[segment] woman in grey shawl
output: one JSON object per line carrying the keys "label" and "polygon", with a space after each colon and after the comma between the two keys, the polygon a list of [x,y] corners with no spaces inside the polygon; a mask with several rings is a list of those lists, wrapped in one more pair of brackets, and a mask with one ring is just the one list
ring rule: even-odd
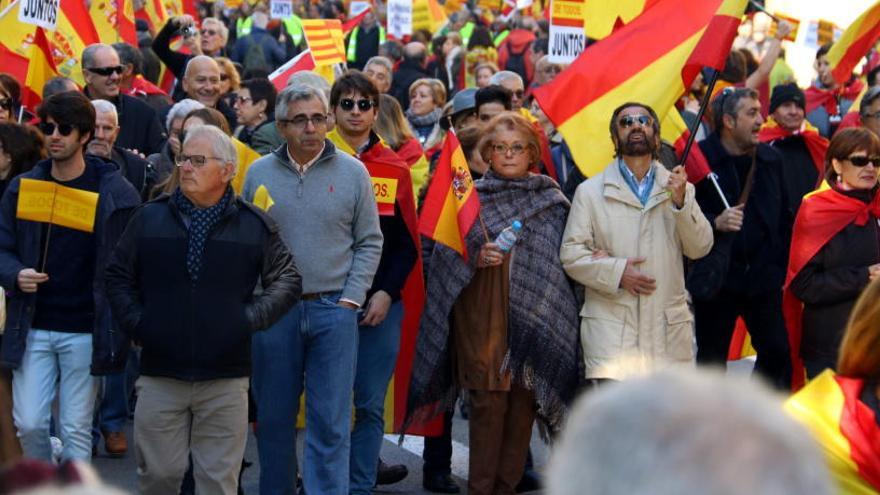
{"label": "woman in grey shawl", "polygon": [[[480,155],[492,168],[475,184],[481,206],[481,221],[476,221],[466,237],[467,259],[440,243],[435,246],[426,278],[428,297],[421,322],[409,395],[410,420],[421,421],[452,407],[459,387],[470,392],[470,451],[469,494],[512,494],[522,474],[535,417],[552,430],[560,428],[568,403],[572,400],[579,380],[579,355],[578,306],[575,294],[557,256],[570,204],[550,177],[530,173],[541,156],[537,131],[520,115],[507,112],[496,117],[485,126],[489,131],[479,144]],[[516,219],[522,223],[515,246],[505,255],[492,240]]]}

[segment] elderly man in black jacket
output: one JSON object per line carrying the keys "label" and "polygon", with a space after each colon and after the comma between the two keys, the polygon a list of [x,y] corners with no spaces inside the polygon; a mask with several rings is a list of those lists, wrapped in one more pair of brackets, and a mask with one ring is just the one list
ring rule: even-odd
{"label": "elderly man in black jacket", "polygon": [[[297,302],[301,294],[301,278],[273,220],[235,195],[229,184],[236,171],[236,152],[229,138],[216,127],[199,126],[189,130],[177,159],[181,184],[175,192],[148,203],[135,212],[114,253],[106,273],[108,298],[121,327],[142,347],[141,376],[137,382],[138,400],[134,416],[140,492],[146,495],[178,492],[191,453],[198,493],[235,494],[246,441],[248,379],[251,368],[251,334],[272,325]],[[262,290],[253,294],[258,281]]]}

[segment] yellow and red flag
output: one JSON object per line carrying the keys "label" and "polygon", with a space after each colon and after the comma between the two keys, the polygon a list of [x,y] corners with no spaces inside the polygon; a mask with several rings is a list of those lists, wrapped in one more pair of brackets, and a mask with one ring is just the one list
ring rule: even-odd
{"label": "yellow and red flag", "polygon": [[[710,66],[720,70],[736,34],[747,0],[659,0],[652,7],[610,36],[586,49],[571,66],[550,83],[537,89],[534,94],[544,112],[565,138],[582,173],[589,177],[597,174],[614,158],[613,143],[608,135],[608,121],[614,109],[624,102],[635,101],[651,106],[659,115],[666,115],[695,78],[702,66]],[[576,93],[569,88],[580,88]]]}
{"label": "yellow and red flag", "polygon": [[876,495],[880,490],[880,431],[874,411],[859,399],[866,384],[863,380],[835,375],[831,370],[827,370],[813,380],[803,389],[786,401],[785,410],[807,428],[821,447],[832,478],[841,493],[852,495]]}
{"label": "yellow and red flag", "polygon": [[297,72],[305,70],[313,70],[316,66],[309,49],[306,49],[296,56],[278,68],[271,74],[268,77],[278,91],[281,91],[286,85],[291,76]]}
{"label": "yellow and red flag", "polygon": [[631,21],[658,2],[660,0],[618,0],[614,1],[600,0],[567,0],[571,3],[583,2],[584,32],[590,39],[600,40],[608,36],[615,30]]}
{"label": "yellow and red flag", "polygon": [[110,44],[122,41],[137,46],[136,34],[134,20],[133,0],[93,0],[90,6],[89,12],[101,42]]}
{"label": "yellow and red flag", "polygon": [[311,55],[314,61],[317,66],[331,65],[345,62],[345,51],[344,38],[341,22],[337,19],[328,20],[310,19],[304,19],[302,22],[304,34],[307,40]]}
{"label": "yellow and red flag", "polygon": [[58,71],[52,56],[52,51],[43,28],[37,27],[33,43],[30,49],[30,59],[24,86],[22,90],[22,102],[24,106],[34,111],[42,100],[42,89],[46,82],[52,78],[58,76]]}
{"label": "yellow and red flag", "polygon": [[828,61],[832,68],[832,75],[838,84],[844,84],[851,78],[853,70],[858,63],[868,52],[880,38],[880,0],[863,13],[848,27],[840,38],[836,41],[827,55]]}
{"label": "yellow and red flag", "polygon": [[154,35],[163,27],[169,16],[165,7],[161,0],[145,0],[141,8],[135,12],[135,18],[146,21],[152,34]]}
{"label": "yellow and red flag", "polygon": [[479,215],[480,205],[468,165],[460,144],[453,132],[447,134],[440,157],[423,203],[419,224],[419,232],[432,239],[453,249],[467,259],[467,253],[464,241],[466,235]]}

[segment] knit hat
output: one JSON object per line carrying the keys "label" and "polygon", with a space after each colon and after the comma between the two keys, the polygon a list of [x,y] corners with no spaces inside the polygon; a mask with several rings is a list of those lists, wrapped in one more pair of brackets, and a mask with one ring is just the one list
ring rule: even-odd
{"label": "knit hat", "polygon": [[793,102],[804,110],[806,105],[804,92],[794,83],[776,85],[773,89],[769,108],[769,112],[772,113],[781,105],[788,102]]}

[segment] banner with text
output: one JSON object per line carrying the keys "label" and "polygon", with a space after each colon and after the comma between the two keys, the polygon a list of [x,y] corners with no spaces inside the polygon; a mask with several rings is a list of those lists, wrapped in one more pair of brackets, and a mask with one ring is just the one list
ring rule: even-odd
{"label": "banner with text", "polygon": [[411,35],[413,31],[413,3],[409,0],[388,0],[386,13],[387,21],[387,33],[398,40],[403,39],[404,36]]}
{"label": "banner with text", "polygon": [[551,0],[551,7],[550,34],[548,53],[550,62],[558,64],[571,64],[585,48],[587,39],[584,30],[584,0]]}
{"label": "banner with text", "polygon": [[21,22],[31,24],[42,27],[50,31],[56,30],[59,9],[60,7],[60,0],[21,0],[19,3],[19,11],[18,20]]}
{"label": "banner with text", "polygon": [[93,192],[62,186],[54,182],[31,179],[21,179],[17,208],[17,219],[48,223],[87,232],[93,232],[99,194]]}
{"label": "banner with text", "polygon": [[292,0],[271,0],[270,5],[270,16],[274,19],[286,19],[293,15],[293,5]]}

